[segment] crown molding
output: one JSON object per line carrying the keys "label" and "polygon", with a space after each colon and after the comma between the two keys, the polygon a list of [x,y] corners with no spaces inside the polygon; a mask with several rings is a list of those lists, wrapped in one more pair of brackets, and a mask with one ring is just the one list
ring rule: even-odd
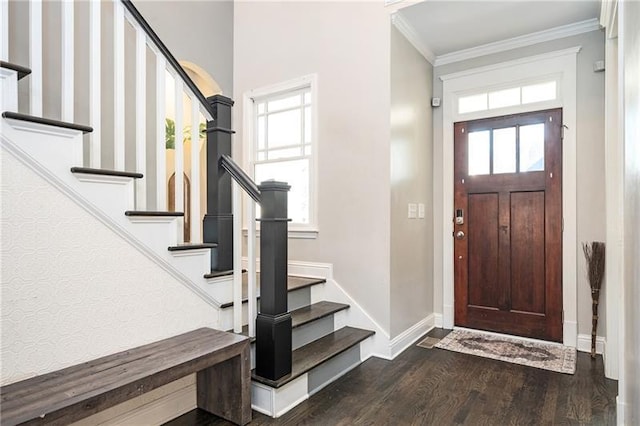
{"label": "crown molding", "polygon": [[434,65],[434,61],[436,60],[436,56],[428,46],[424,44],[412,25],[397,12],[396,12],[391,15],[391,22],[398,30],[418,51],[430,64]]}
{"label": "crown molding", "polygon": [[600,29],[600,24],[597,18],[586,20],[567,25],[553,28],[546,30],[491,43],[438,56],[435,59],[434,66],[439,66],[487,55],[524,47],[535,44],[576,35]]}

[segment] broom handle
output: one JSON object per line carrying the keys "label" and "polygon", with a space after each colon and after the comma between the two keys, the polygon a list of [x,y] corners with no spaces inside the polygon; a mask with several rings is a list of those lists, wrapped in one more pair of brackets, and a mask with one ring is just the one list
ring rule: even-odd
{"label": "broom handle", "polygon": [[594,359],[596,355],[596,340],[598,317],[599,291],[599,289],[592,289],[592,323],[591,356]]}

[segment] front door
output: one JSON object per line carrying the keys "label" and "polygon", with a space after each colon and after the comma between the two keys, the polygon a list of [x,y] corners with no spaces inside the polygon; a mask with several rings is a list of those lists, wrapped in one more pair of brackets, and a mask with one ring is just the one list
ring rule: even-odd
{"label": "front door", "polygon": [[562,109],[543,111],[455,123],[454,151],[455,203],[454,231],[455,325],[553,341],[562,341],[562,169],[562,149],[561,145]]}

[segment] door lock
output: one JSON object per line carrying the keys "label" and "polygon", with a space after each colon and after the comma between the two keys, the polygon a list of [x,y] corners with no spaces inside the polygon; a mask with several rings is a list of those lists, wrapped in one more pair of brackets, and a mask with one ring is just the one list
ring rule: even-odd
{"label": "door lock", "polygon": [[458,240],[460,240],[464,239],[465,235],[465,233],[464,232],[460,230],[461,231],[457,231],[455,235]]}

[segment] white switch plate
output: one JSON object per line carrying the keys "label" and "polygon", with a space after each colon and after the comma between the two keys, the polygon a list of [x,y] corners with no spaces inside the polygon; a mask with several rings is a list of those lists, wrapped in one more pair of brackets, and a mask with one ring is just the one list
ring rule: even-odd
{"label": "white switch plate", "polygon": [[417,216],[417,205],[414,203],[409,203],[408,206],[408,218],[411,219],[415,219]]}
{"label": "white switch plate", "polygon": [[420,219],[424,219],[425,217],[425,204],[423,203],[419,203],[418,206],[418,218]]}

